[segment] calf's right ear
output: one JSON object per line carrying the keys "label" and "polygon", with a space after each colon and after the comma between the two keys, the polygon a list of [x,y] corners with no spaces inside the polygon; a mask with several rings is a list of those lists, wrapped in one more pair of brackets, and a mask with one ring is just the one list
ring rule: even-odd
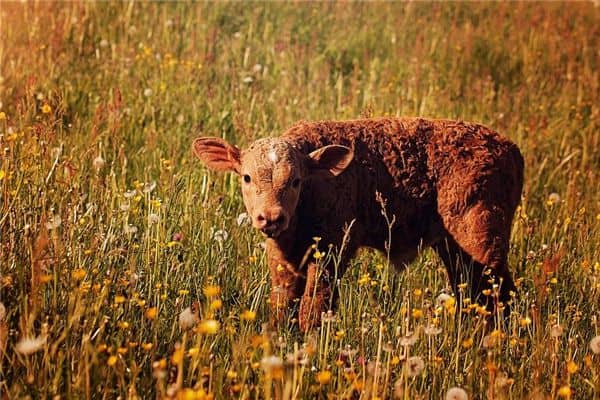
{"label": "calf's right ear", "polygon": [[241,154],[239,149],[221,138],[211,137],[200,137],[193,140],[192,148],[194,153],[205,165],[211,169],[219,171],[232,171],[240,174],[240,158]]}

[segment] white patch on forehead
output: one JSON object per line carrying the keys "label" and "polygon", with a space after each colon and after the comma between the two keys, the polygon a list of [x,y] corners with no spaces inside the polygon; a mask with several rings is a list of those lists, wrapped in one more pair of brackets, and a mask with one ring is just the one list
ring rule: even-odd
{"label": "white patch on forehead", "polygon": [[267,156],[270,161],[274,163],[277,163],[279,160],[279,158],[275,150],[275,149],[272,148],[268,153]]}

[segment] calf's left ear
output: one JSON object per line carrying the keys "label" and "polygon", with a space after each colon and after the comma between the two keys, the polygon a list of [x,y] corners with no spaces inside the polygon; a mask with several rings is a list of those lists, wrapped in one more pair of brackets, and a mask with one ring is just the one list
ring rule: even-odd
{"label": "calf's left ear", "polygon": [[320,148],[312,152],[308,156],[308,167],[310,175],[315,176],[328,177],[337,176],[346,169],[353,159],[353,150],[345,146],[337,145],[329,145]]}
{"label": "calf's left ear", "polygon": [[192,148],[194,153],[205,165],[214,170],[221,171],[232,171],[240,174],[240,150],[223,139],[214,137],[200,137],[193,140]]}

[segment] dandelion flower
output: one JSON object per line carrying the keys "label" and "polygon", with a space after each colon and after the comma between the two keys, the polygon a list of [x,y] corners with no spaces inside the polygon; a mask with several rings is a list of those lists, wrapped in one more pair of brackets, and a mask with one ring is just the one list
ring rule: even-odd
{"label": "dandelion flower", "polygon": [[214,297],[219,295],[220,293],[220,287],[215,285],[207,285],[203,290],[204,294],[208,297]]}
{"label": "dandelion flower", "polygon": [[211,334],[213,335],[217,333],[220,327],[220,323],[217,321],[213,319],[209,319],[201,322],[198,328],[199,332],[202,333],[207,334]]}
{"label": "dandelion flower", "polygon": [[251,310],[245,310],[241,315],[241,319],[248,321],[253,321],[256,317],[256,312],[255,312]]}
{"label": "dandelion flower", "polygon": [[571,398],[572,394],[572,390],[571,389],[568,385],[563,385],[558,391],[558,396],[562,398]]}
{"label": "dandelion flower", "polygon": [[[600,354],[600,336],[596,336],[590,340],[589,346],[591,350],[594,354]],[[0,319],[1,321],[1,317]]]}
{"label": "dandelion flower", "polygon": [[51,106],[46,103],[41,108],[43,114],[49,114],[52,110]]}
{"label": "dandelion flower", "polygon": [[112,367],[113,366],[117,363],[118,359],[118,357],[114,355],[113,355],[109,357],[107,361],[107,365]]}
{"label": "dandelion flower", "polygon": [[317,382],[321,385],[327,385],[331,380],[332,375],[330,371],[325,370],[317,373],[316,378]]}
{"label": "dandelion flower", "polygon": [[194,326],[199,322],[199,318],[198,317],[191,309],[191,307],[188,307],[182,311],[179,316],[179,324],[180,328],[184,330],[190,328]]}
{"label": "dandelion flower", "polygon": [[19,353],[27,355],[34,353],[40,350],[45,346],[46,342],[46,337],[39,336],[41,337],[26,337],[20,340],[15,346],[15,350]]}
{"label": "dandelion flower", "polygon": [[448,400],[468,400],[468,395],[466,391],[464,389],[456,387],[453,387],[447,391],[445,399]]}
{"label": "dandelion flower", "polygon": [[7,118],[5,112],[0,112],[0,120],[6,120]]}
{"label": "dandelion flower", "polygon": [[412,356],[407,359],[407,372],[409,377],[415,377],[421,374],[425,366],[424,362],[420,357],[416,356]]}
{"label": "dandelion flower", "polygon": [[156,307],[150,307],[152,308],[148,308],[145,312],[145,316],[150,320],[154,320],[156,317],[158,313],[158,311]]}

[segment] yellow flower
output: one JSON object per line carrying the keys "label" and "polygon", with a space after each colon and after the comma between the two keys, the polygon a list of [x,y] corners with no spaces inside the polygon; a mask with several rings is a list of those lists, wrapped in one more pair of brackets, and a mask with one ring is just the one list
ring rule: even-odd
{"label": "yellow flower", "polygon": [[422,290],[417,288],[418,289],[414,289],[413,293],[415,296],[416,297],[420,297],[422,294]]}
{"label": "yellow flower", "polygon": [[211,310],[217,310],[221,308],[222,306],[222,302],[220,299],[216,299],[211,302],[209,307],[210,307]]}
{"label": "yellow flower", "polygon": [[558,393],[559,397],[566,398],[570,398],[572,394],[572,392],[571,388],[567,385],[563,386],[558,390]]}
{"label": "yellow flower", "polygon": [[86,271],[84,269],[80,268],[75,270],[72,272],[72,278],[77,281],[78,281],[82,280],[85,276],[86,275]]}
{"label": "yellow flower", "polygon": [[114,355],[112,356],[110,356],[107,361],[107,365],[112,367],[113,366],[115,365],[118,360],[118,357]]}
{"label": "yellow flower", "polygon": [[116,297],[115,295],[115,304],[120,304],[124,302],[125,302],[126,298],[125,297],[121,295],[117,295]]}
{"label": "yellow flower", "polygon": [[412,317],[416,319],[421,319],[419,318],[423,317],[423,311],[419,309],[413,309],[412,312]]}
{"label": "yellow flower", "polygon": [[526,318],[521,318],[519,322],[520,326],[524,328],[525,327],[531,324],[532,321],[531,320],[529,317],[524,317]]}
{"label": "yellow flower", "polygon": [[248,321],[253,321],[256,317],[256,312],[255,312],[251,310],[245,310],[241,315],[241,319]]}
{"label": "yellow flower", "polygon": [[199,325],[198,330],[200,333],[209,334],[216,334],[218,331],[220,327],[220,323],[218,321],[211,319],[210,319],[202,321]]}
{"label": "yellow flower", "polygon": [[156,318],[158,312],[156,307],[150,307],[152,308],[148,308],[145,312],[145,316],[150,320],[152,320]]}
{"label": "yellow flower", "polygon": [[184,353],[183,349],[179,348],[177,348],[174,352],[172,356],[171,361],[174,364],[179,364],[183,359]]}
{"label": "yellow flower", "polygon": [[143,349],[147,351],[151,350],[153,347],[153,343],[143,343],[142,346]]}
{"label": "yellow flower", "polygon": [[462,341],[462,347],[466,349],[471,348],[473,344],[473,339],[471,338],[469,338]]}
{"label": "yellow flower", "polygon": [[328,384],[331,380],[331,377],[332,375],[330,371],[319,371],[321,372],[317,373],[316,379],[319,384],[324,385]]}
{"label": "yellow flower", "polygon": [[5,112],[0,112],[0,120],[6,120],[7,117],[6,116]]}
{"label": "yellow flower", "polygon": [[43,114],[49,114],[52,110],[52,108],[46,102],[42,107],[41,109]]}
{"label": "yellow flower", "polygon": [[235,371],[231,370],[230,369],[227,373],[227,378],[229,379],[233,379],[237,378],[237,374],[238,375]]}
{"label": "yellow flower", "polygon": [[570,360],[567,364],[567,370],[569,374],[573,374],[577,372],[579,368],[578,367],[578,366],[574,361]]}
{"label": "yellow flower", "polygon": [[219,295],[221,290],[219,286],[213,285],[209,285],[205,287],[203,291],[206,296],[209,297],[214,297]]}

